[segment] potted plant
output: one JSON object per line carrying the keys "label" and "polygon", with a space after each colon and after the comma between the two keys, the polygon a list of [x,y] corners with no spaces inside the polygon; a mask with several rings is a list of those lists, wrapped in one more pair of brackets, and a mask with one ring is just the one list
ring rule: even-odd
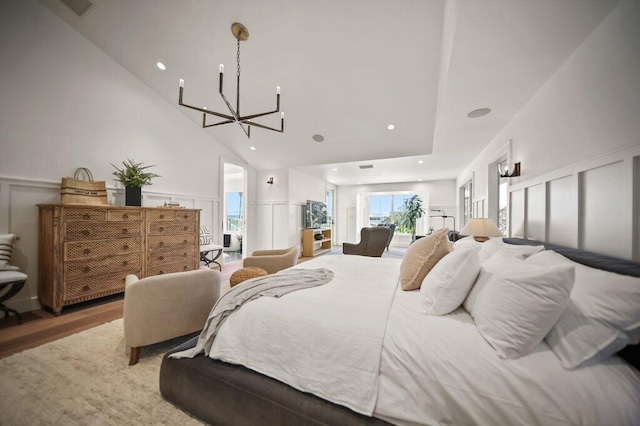
{"label": "potted plant", "polygon": [[413,195],[413,196],[405,200],[403,205],[402,212],[400,216],[400,221],[399,225],[407,230],[411,233],[412,237],[412,241],[415,241],[416,223],[417,219],[421,217],[425,212],[422,206],[422,202],[418,195]]}
{"label": "potted plant", "polygon": [[145,171],[147,169],[154,166],[152,165],[146,166],[141,162],[137,163],[133,160],[127,158],[127,161],[123,161],[123,168],[121,169],[111,163],[112,166],[117,170],[112,173],[116,176],[115,180],[121,183],[125,186],[125,206],[141,206],[141,189],[143,186],[152,185],[151,179],[162,176]]}

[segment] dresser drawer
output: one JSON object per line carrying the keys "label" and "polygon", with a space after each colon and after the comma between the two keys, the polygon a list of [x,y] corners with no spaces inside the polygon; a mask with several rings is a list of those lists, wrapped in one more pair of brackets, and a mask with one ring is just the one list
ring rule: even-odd
{"label": "dresser drawer", "polygon": [[66,281],[63,286],[64,292],[63,299],[64,305],[66,305],[109,295],[123,292],[125,285],[125,279],[127,275],[132,274],[140,276],[142,270],[138,269],[132,269],[110,274],[71,281]]}
{"label": "dresser drawer", "polygon": [[64,243],[64,261],[72,260],[87,259],[107,256],[141,252],[142,244],[141,237],[130,238],[107,240],[68,242]]}
{"label": "dresser drawer", "polygon": [[149,234],[152,235],[180,234],[189,233],[196,233],[196,228],[195,223],[191,222],[173,222],[169,223],[161,222],[149,222]]}
{"label": "dresser drawer", "polygon": [[64,220],[68,222],[77,221],[102,221],[106,220],[107,216],[107,209],[99,209],[77,208],[65,208],[64,213]]}
{"label": "dresser drawer", "polygon": [[74,222],[65,224],[64,241],[99,239],[122,238],[140,236],[142,233],[142,222],[89,222],[85,223],[79,222]]}
{"label": "dresser drawer", "polygon": [[141,210],[108,210],[107,221],[142,221],[142,214]]}
{"label": "dresser drawer", "polygon": [[187,248],[193,248],[194,250],[198,247],[197,240],[198,236],[194,234],[185,234],[181,235],[150,235],[147,240],[148,244],[149,252],[172,250],[179,250]]}
{"label": "dresser drawer", "polygon": [[176,211],[175,214],[175,220],[178,221],[195,221],[198,216],[196,211]]}
{"label": "dresser drawer", "polygon": [[152,276],[165,274],[170,273],[178,272],[187,271],[195,269],[196,262],[192,258],[181,262],[179,262],[157,266],[147,268],[147,276]]}
{"label": "dresser drawer", "polygon": [[200,258],[196,258],[196,250],[192,248],[186,248],[183,250],[161,251],[156,251],[149,254],[147,265],[150,267],[157,266],[161,266],[169,263],[173,263],[191,260]]}
{"label": "dresser drawer", "polygon": [[67,262],[64,266],[65,271],[64,279],[68,281],[86,277],[92,277],[98,275],[102,275],[128,269],[141,269],[141,258],[140,254],[134,253],[116,256],[112,256],[100,259]]}
{"label": "dresser drawer", "polygon": [[175,210],[165,209],[160,211],[156,210],[152,210],[148,211],[148,219],[154,221],[175,221]]}

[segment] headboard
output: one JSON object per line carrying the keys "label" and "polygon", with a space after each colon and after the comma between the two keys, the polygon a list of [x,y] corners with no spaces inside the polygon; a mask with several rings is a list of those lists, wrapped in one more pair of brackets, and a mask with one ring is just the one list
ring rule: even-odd
{"label": "headboard", "polygon": [[[552,250],[574,261],[585,265],[594,268],[629,276],[640,277],[640,263],[628,260],[576,249],[553,244],[519,238],[503,238],[505,243],[517,245],[544,245],[546,250]],[[617,354],[640,371],[640,345],[630,345]]]}

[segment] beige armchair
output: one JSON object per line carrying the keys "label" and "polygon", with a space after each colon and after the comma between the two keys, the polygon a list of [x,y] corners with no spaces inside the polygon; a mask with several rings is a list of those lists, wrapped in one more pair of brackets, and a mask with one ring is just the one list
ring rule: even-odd
{"label": "beige armchair", "polygon": [[130,365],[135,365],[139,361],[141,347],[157,343],[201,330],[210,312],[220,295],[221,273],[207,268],[197,270],[160,275],[139,279],[134,275],[127,276],[125,283],[124,314],[124,331],[126,345],[131,348]]}
{"label": "beige armchair", "polygon": [[373,257],[381,257],[388,242],[391,231],[388,227],[366,227],[361,229],[361,238],[359,244],[343,243],[343,253],[350,255],[357,255]]}
{"label": "beige armchair", "polygon": [[300,249],[299,244],[286,249],[262,250],[254,251],[251,256],[244,259],[243,263],[243,267],[257,267],[265,269],[270,275],[279,271],[296,265],[299,255]]}

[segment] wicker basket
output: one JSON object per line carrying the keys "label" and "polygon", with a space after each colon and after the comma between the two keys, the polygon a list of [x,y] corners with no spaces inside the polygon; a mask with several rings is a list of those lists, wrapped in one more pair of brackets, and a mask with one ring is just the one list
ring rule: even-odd
{"label": "wicker basket", "polygon": [[257,267],[245,267],[233,272],[230,278],[230,286],[233,287],[238,284],[246,280],[259,277],[268,275],[267,271],[261,268]]}

